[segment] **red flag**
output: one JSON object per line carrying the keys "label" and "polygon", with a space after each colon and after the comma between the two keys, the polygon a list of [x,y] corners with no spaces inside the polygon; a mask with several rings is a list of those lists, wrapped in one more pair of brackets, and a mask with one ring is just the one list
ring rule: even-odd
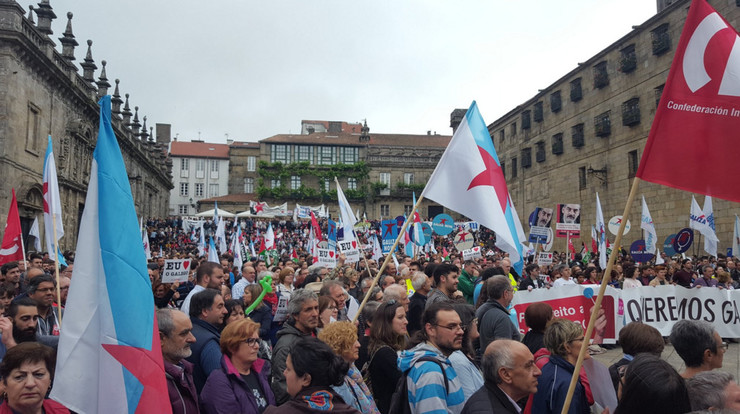
{"label": "red flag", "polygon": [[18,261],[23,260],[23,254],[21,242],[22,233],[15,192],[13,188],[11,203],[7,218],[4,235],[0,249],[0,265],[13,261]]}
{"label": "red flag", "polygon": [[735,182],[727,177],[726,166],[735,164],[740,157],[740,147],[737,133],[740,123],[740,92],[740,55],[732,48],[740,43],[740,38],[734,29],[704,0],[693,0],[678,45],[636,176],[644,180],[688,191],[714,196],[732,201],[740,202],[740,193]]}
{"label": "red flag", "polygon": [[575,254],[576,252],[575,248],[573,244],[573,238],[568,238],[568,248],[571,253]]}
{"label": "red flag", "polygon": [[321,229],[318,224],[317,220],[312,210],[310,212],[312,230],[317,243],[322,241],[322,233]]}

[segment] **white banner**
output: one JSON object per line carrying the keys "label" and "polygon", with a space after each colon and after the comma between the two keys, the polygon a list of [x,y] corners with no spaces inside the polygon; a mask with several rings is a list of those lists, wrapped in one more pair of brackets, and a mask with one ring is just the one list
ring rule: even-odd
{"label": "white banner", "polygon": [[355,263],[360,261],[360,254],[358,242],[354,239],[350,239],[352,240],[340,241],[337,242],[337,246],[340,252],[346,256],[345,263]]}
{"label": "white banner", "polygon": [[163,283],[187,282],[189,273],[190,263],[190,259],[166,259],[161,278]]}
{"label": "white banner", "polygon": [[336,255],[335,251],[328,249],[317,249],[318,259],[318,264],[328,268],[332,268],[336,267]]}
{"label": "white banner", "polygon": [[462,251],[463,259],[464,261],[471,260],[482,257],[481,250],[481,246],[477,246],[470,249],[464,250]]}
{"label": "white banner", "polygon": [[553,262],[553,253],[549,252],[539,252],[537,258],[537,264],[540,265],[551,265]]}

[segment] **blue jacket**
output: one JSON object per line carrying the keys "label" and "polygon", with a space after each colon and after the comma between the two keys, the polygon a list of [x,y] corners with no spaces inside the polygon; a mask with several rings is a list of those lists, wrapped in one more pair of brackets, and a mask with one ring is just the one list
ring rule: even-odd
{"label": "blue jacket", "polygon": [[200,394],[210,373],[215,370],[221,367],[220,333],[215,326],[207,322],[197,318],[190,318],[193,326],[192,333],[196,339],[196,343],[191,344],[192,355],[185,359],[194,364],[193,377],[197,392]]}
{"label": "blue jacket", "polygon": [[[412,414],[447,412],[455,414],[461,412],[465,402],[464,395],[460,379],[448,359],[435,347],[429,343],[423,342],[415,347],[400,353],[398,360],[398,368],[403,372],[408,371],[407,381],[408,391],[408,399]],[[430,356],[436,358],[442,365],[448,381],[448,388],[446,391],[444,378],[439,365],[431,361],[416,362],[421,356]]]}
{"label": "blue jacket", "polygon": [[[574,370],[574,366],[559,356],[551,355],[548,363],[542,367],[542,373],[538,380],[538,390],[533,399],[532,413],[545,414],[557,414],[561,413]],[[586,414],[590,413],[590,408],[586,396],[584,387],[579,380],[576,384],[575,390],[568,413],[571,414]]]}

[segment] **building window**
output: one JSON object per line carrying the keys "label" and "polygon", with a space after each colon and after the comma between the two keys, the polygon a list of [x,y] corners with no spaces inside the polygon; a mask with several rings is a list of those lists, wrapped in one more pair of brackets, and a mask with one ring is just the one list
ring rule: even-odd
{"label": "building window", "polygon": [[213,172],[218,173],[219,171],[219,160],[211,160],[210,163],[210,170],[213,174]]}
{"label": "building window", "polygon": [[595,117],[594,122],[595,126],[595,130],[596,136],[600,137],[604,137],[609,136],[611,132],[610,115],[610,110]]}
{"label": "building window", "polygon": [[516,121],[513,123],[512,123],[510,127],[511,129],[511,136],[514,137],[516,135],[517,131]]}
{"label": "building window", "polygon": [[413,205],[404,205],[404,215],[408,217],[411,213],[412,211]]}
{"label": "building window", "polygon": [[414,173],[404,173],[403,179],[404,184],[409,185],[415,184],[414,183]]}
{"label": "building window", "polygon": [[635,45],[632,44],[620,50],[619,70],[624,73],[630,73],[634,71],[637,66],[637,62],[635,49]]}
{"label": "building window", "polygon": [[572,127],[572,144],[574,148],[579,148],[583,147],[585,143],[584,140],[584,124],[579,124]]}
{"label": "building window", "polygon": [[564,152],[563,139],[563,133],[559,133],[552,136],[552,153],[556,155],[560,155]]}
{"label": "building window", "polygon": [[355,178],[348,178],[347,181],[347,188],[350,190],[357,190],[357,179]]}
{"label": "building window", "polygon": [[252,172],[256,171],[256,157],[254,156],[248,156],[247,159],[247,170],[248,172]]}
{"label": "building window", "polygon": [[318,165],[331,165],[335,164],[336,160],[336,152],[334,147],[328,146],[319,147],[319,152],[318,157],[319,155]]}
{"label": "building window", "polygon": [[296,162],[308,162],[313,164],[313,146],[300,145],[294,147],[295,154],[295,158]]}
{"label": "building window", "polygon": [[653,55],[659,56],[665,53],[670,50],[671,46],[670,39],[668,31],[669,26],[668,23],[664,23],[652,31],[651,30],[652,47]]}
{"label": "building window", "polygon": [[505,130],[503,129],[502,128],[499,132],[500,141],[503,143],[505,139]]}
{"label": "building window", "polygon": [[609,80],[607,68],[607,61],[603,61],[594,66],[594,86],[597,90],[605,87],[609,85]]}
{"label": "building window", "polygon": [[546,158],[546,154],[545,143],[544,141],[540,141],[536,143],[536,161],[539,163],[545,162]]}
{"label": "building window", "polygon": [[501,166],[501,170],[503,173],[505,180],[506,178],[506,165],[504,161],[501,161],[500,166]]}
{"label": "building window", "polygon": [[526,130],[530,129],[531,125],[531,112],[528,110],[522,112],[521,116],[522,124],[522,130]]}
{"label": "building window", "polygon": [[582,190],[586,188],[587,187],[586,174],[586,167],[579,167],[579,189]]}
{"label": "building window", "polygon": [[185,158],[182,158],[180,164],[180,170],[183,171],[188,171],[189,169],[189,159]]}
{"label": "building window", "polygon": [[654,89],[655,97],[655,102],[656,108],[659,106],[660,100],[661,97],[663,92],[664,86],[664,84]]}
{"label": "building window", "polygon": [[522,168],[529,168],[531,167],[532,159],[532,154],[531,147],[526,147],[521,150],[521,162]]}
{"label": "building window", "polygon": [[281,187],[281,180],[279,179],[271,179],[271,188],[273,189]]}
{"label": "building window", "polygon": [[635,177],[638,167],[639,164],[637,150],[633,150],[633,151],[628,152],[628,169],[629,173],[628,177],[631,178]]}
{"label": "building window", "polygon": [[188,215],[189,213],[189,206],[186,204],[180,204],[178,207],[178,211],[180,215]]}
{"label": "building window", "polygon": [[299,176],[291,176],[291,182],[290,187],[291,185],[291,190],[297,190],[300,188],[301,184],[301,177]]}
{"label": "building window", "polygon": [[341,158],[341,162],[347,164],[353,164],[359,162],[359,149],[356,147],[341,147],[340,150]]}
{"label": "building window", "polygon": [[244,180],[244,193],[249,194],[254,193],[254,178],[248,177],[247,176]]}
{"label": "building window", "polygon": [[323,182],[323,191],[325,192],[329,192],[330,190],[330,185],[331,181],[328,179],[324,179]]}
{"label": "building window", "polygon": [[28,103],[27,118],[27,127],[26,150],[33,153],[39,153],[39,148],[40,136],[41,108],[30,102]]}
{"label": "building window", "polygon": [[581,79],[580,77],[576,79],[575,79],[570,82],[570,98],[571,102],[576,102],[581,100],[582,98],[582,92]]}
{"label": "building window", "polygon": [[380,213],[381,217],[389,217],[390,215],[390,206],[387,204],[381,204],[380,207]]}
{"label": "building window", "polygon": [[180,196],[186,197],[184,196],[189,196],[189,183],[180,183]]}
{"label": "building window", "polygon": [[544,102],[540,101],[535,103],[534,108],[533,114],[533,118],[535,122],[542,122],[544,117],[543,112],[543,103]]}
{"label": "building window", "polygon": [[209,184],[209,197],[215,197],[219,196],[219,185],[217,184]]}
{"label": "building window", "polygon": [[517,177],[518,171],[518,162],[516,157],[513,157],[511,161],[511,177],[512,179]]}
{"label": "building window", "polygon": [[271,154],[271,162],[280,162],[286,164],[290,162],[290,156],[289,149],[288,145],[272,144]]}
{"label": "building window", "polygon": [[640,117],[639,98],[635,97],[627,101],[622,104],[622,110],[623,126],[632,126],[636,125],[640,123]]}
{"label": "building window", "polygon": [[194,186],[195,197],[200,198],[202,198],[204,195],[204,184],[202,183],[195,183]]}
{"label": "building window", "polygon": [[550,95],[550,102],[551,110],[554,114],[555,113],[559,112],[562,108],[562,104],[561,91],[559,90],[554,92]]}
{"label": "building window", "polygon": [[391,180],[391,174],[388,172],[381,172],[379,178],[380,183],[385,184],[386,188],[390,188]]}

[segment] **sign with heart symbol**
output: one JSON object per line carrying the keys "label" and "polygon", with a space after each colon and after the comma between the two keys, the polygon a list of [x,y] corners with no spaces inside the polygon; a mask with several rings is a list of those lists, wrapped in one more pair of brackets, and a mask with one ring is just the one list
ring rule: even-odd
{"label": "sign with heart symbol", "polygon": [[161,278],[163,283],[187,282],[189,274],[190,260],[188,259],[166,259]]}

